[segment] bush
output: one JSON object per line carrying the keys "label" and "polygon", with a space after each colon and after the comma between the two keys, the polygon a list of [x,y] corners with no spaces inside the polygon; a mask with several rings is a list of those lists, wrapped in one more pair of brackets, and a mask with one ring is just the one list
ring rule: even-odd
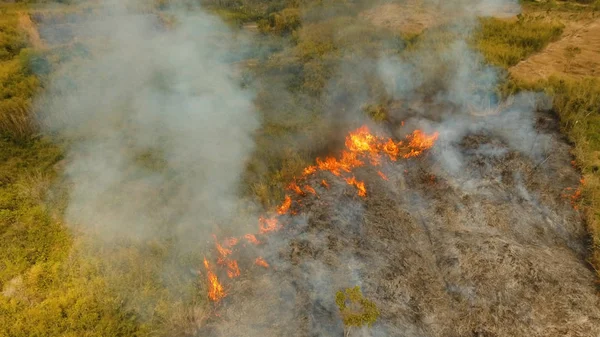
{"label": "bush", "polygon": [[380,313],[374,302],[370,301],[364,297],[359,286],[338,291],[335,300],[338,307],[344,323],[345,327],[353,327],[372,326],[376,321],[380,314]]}
{"label": "bush", "polygon": [[273,33],[282,35],[285,34],[289,34],[296,30],[301,25],[300,10],[296,8],[287,8],[275,13],[269,14],[268,20],[260,20],[259,25],[260,30],[264,33]]}

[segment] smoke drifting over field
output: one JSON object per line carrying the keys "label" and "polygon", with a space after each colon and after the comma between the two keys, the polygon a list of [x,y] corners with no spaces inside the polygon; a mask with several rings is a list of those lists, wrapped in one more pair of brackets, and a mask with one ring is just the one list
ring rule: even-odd
{"label": "smoke drifting over field", "polygon": [[[443,44],[432,35],[405,54],[377,53],[367,56],[344,49],[323,95],[318,98],[331,135],[338,137],[342,128],[358,121],[370,125],[374,133],[408,143],[415,128],[436,136],[435,145],[420,155],[393,160],[383,156],[380,164],[357,165],[348,172],[366,185],[366,197],[356,193],[359,184],[338,177],[332,170],[314,171],[303,180],[315,193],[287,191],[291,205],[275,216],[281,228],[261,222],[259,245],[228,242],[233,252],[219,255],[236,261],[235,268],[219,265],[214,252],[199,277],[219,276],[227,294],[211,305],[215,313],[193,333],[204,336],[343,336],[344,329],[335,302],[335,291],[360,284],[366,297],[374,301],[382,314],[374,327],[349,331],[357,336],[597,336],[600,332],[600,304],[594,292],[593,274],[585,265],[584,229],[565,192],[579,183],[577,173],[569,164],[569,148],[548,113],[536,111],[544,98],[528,93],[500,102],[494,92],[498,79],[497,70],[484,64],[481,56],[469,47],[469,38],[477,26],[477,14],[493,15],[518,1],[464,1],[424,2],[449,18],[443,27]],[[96,46],[90,58],[63,70],[39,102],[46,130],[68,140],[65,174],[71,185],[66,221],[104,244],[170,238],[175,251],[212,252],[214,243],[224,243],[223,227],[238,234],[274,210],[248,211],[248,203],[239,199],[240,178],[254,149],[254,133],[261,127],[251,91],[242,90],[230,63],[242,58],[239,45],[247,45],[250,37],[241,37],[199,8],[173,11],[178,23],[166,30],[155,16],[135,13],[133,3],[110,2],[100,12],[89,16],[81,35],[89,37]],[[366,77],[384,86],[389,106],[384,124],[374,124],[362,113],[362,105],[373,98]],[[229,279],[226,273],[239,266],[242,275]],[[282,98],[294,95],[279,87],[274,94]],[[267,269],[255,262],[259,256],[270,265]],[[334,85],[343,82],[353,83],[352,90]]]}
{"label": "smoke drifting over field", "polygon": [[237,187],[244,164],[253,149],[252,134],[260,124],[252,103],[252,93],[241,90],[239,85],[232,77],[232,69],[227,64],[235,38],[219,20],[200,11],[178,16],[179,24],[175,30],[164,30],[156,16],[138,14],[127,8],[127,2],[108,2],[100,13],[92,15],[79,34],[92,37],[99,46],[90,60],[85,60],[74,69],[66,69],[66,75],[52,83],[43,106],[45,122],[49,130],[73,139],[68,153],[66,173],[73,185],[66,221],[75,224],[93,227],[95,234],[109,239],[126,238],[144,239],[163,234],[156,231],[166,224],[182,239],[196,240],[211,233],[210,224],[231,221],[231,211],[237,207]]}

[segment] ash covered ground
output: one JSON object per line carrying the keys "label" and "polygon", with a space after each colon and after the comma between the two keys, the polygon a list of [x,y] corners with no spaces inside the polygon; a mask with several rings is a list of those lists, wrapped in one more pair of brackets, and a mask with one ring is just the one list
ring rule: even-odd
{"label": "ash covered ground", "polygon": [[[317,187],[318,197],[308,196],[300,199],[299,213],[288,220],[284,229],[271,238],[261,253],[272,263],[273,268],[265,273],[260,267],[232,285],[231,293],[216,309],[220,316],[202,331],[219,336],[343,336],[344,330],[333,296],[338,289],[360,285],[366,297],[374,301],[381,312],[378,322],[370,329],[354,329],[349,335],[372,336],[596,336],[600,334],[600,309],[593,272],[586,262],[586,232],[580,215],[569,200],[579,183],[578,171],[570,165],[569,144],[559,132],[556,118],[547,110],[527,115],[535,125],[535,138],[544,143],[531,145],[543,148],[534,159],[510,146],[500,130],[489,129],[466,133],[451,146],[442,141],[423,157],[384,164],[383,169],[389,180],[382,180],[373,167],[358,169],[357,178],[365,180],[369,196],[363,199],[357,196],[355,190],[343,182],[333,183],[331,189]],[[443,158],[449,146],[460,153],[462,164],[460,171],[451,171]],[[489,123],[497,116],[481,117],[471,116],[472,124]],[[314,178],[313,187],[321,178],[336,179],[326,172]]]}

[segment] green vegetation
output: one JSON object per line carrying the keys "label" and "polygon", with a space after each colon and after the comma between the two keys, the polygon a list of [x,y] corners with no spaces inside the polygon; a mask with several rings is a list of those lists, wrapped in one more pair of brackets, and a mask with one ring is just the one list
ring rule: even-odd
{"label": "green vegetation", "polygon": [[371,326],[375,323],[380,314],[380,313],[374,302],[370,301],[364,297],[359,286],[338,291],[336,294],[335,300],[340,312],[344,325],[348,328],[354,327]]}
{"label": "green vegetation", "polygon": [[2,94],[0,98],[0,133],[5,137],[18,141],[24,141],[33,134],[35,129],[29,117],[31,108],[31,99],[39,85],[38,79],[34,76],[28,63],[32,52],[25,48],[27,44],[26,35],[18,28],[19,15],[16,9],[4,5],[0,7],[3,13],[0,17],[0,90]]}
{"label": "green vegetation", "polygon": [[572,0],[563,1],[551,0],[542,1],[530,0],[521,0],[522,3],[532,9],[539,10],[567,12],[579,12],[600,11],[600,0],[580,0],[576,1]]}
{"label": "green vegetation", "polygon": [[[60,49],[41,52],[28,48],[27,35],[19,29],[19,15],[27,15],[23,5],[0,5],[0,86],[3,94],[0,98],[0,248],[0,335],[12,337],[53,336],[123,336],[174,335],[182,333],[193,323],[204,318],[202,308],[207,303],[198,296],[199,288],[192,274],[184,281],[165,280],[156,271],[167,257],[167,251],[159,244],[151,243],[144,247],[117,247],[101,254],[92,254],[101,247],[95,247],[70,233],[61,221],[67,193],[56,186],[57,170],[61,165],[62,151],[60,147],[37,134],[31,111],[32,98],[44,80],[33,75],[49,74],[52,68],[51,60],[58,62],[67,60]],[[107,256],[113,261],[121,261],[117,266],[104,261]],[[81,44],[66,47],[81,49]]]}
{"label": "green vegetation", "polygon": [[509,67],[515,65],[533,53],[541,51],[547,44],[555,40],[561,36],[564,26],[557,22],[548,20],[542,17],[527,15],[521,15],[516,22],[512,22],[494,18],[485,18],[481,19],[481,30],[476,34],[477,45],[478,49],[484,54],[489,62],[500,67]]}

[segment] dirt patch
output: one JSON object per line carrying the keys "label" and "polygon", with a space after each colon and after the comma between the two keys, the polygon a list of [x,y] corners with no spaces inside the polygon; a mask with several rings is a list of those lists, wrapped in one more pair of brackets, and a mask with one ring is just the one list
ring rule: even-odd
{"label": "dirt patch", "polygon": [[32,47],[36,49],[41,49],[45,48],[45,44],[41,38],[37,28],[27,13],[19,13],[19,28],[27,33],[29,42]]}
{"label": "dirt patch", "polygon": [[430,6],[425,6],[422,2],[416,1],[408,1],[403,4],[398,4],[394,3],[386,4],[369,9],[361,14],[362,17],[372,22],[374,25],[400,31],[409,34],[417,34],[430,27],[440,24],[443,18]]}
{"label": "dirt patch", "polygon": [[595,77],[600,76],[600,19],[589,15],[571,15],[563,14],[557,18],[565,24],[565,31],[561,39],[548,45],[544,50],[522,61],[510,69],[510,73],[515,77],[523,80],[534,81],[547,78],[553,75],[572,77]]}
{"label": "dirt patch", "polygon": [[[447,15],[453,12],[460,12],[464,13],[466,11],[454,11],[441,5],[435,5],[431,2],[420,0],[409,0],[401,3],[389,3],[374,7],[363,12],[361,16],[377,26],[400,31],[407,34],[417,34],[428,28],[437,26],[445,23],[452,19],[456,19],[455,15]],[[513,17],[519,13],[519,8],[514,6],[507,6],[500,8],[493,8],[490,6],[481,6],[475,11],[482,15],[488,15],[493,12],[493,16],[502,18]]]}

